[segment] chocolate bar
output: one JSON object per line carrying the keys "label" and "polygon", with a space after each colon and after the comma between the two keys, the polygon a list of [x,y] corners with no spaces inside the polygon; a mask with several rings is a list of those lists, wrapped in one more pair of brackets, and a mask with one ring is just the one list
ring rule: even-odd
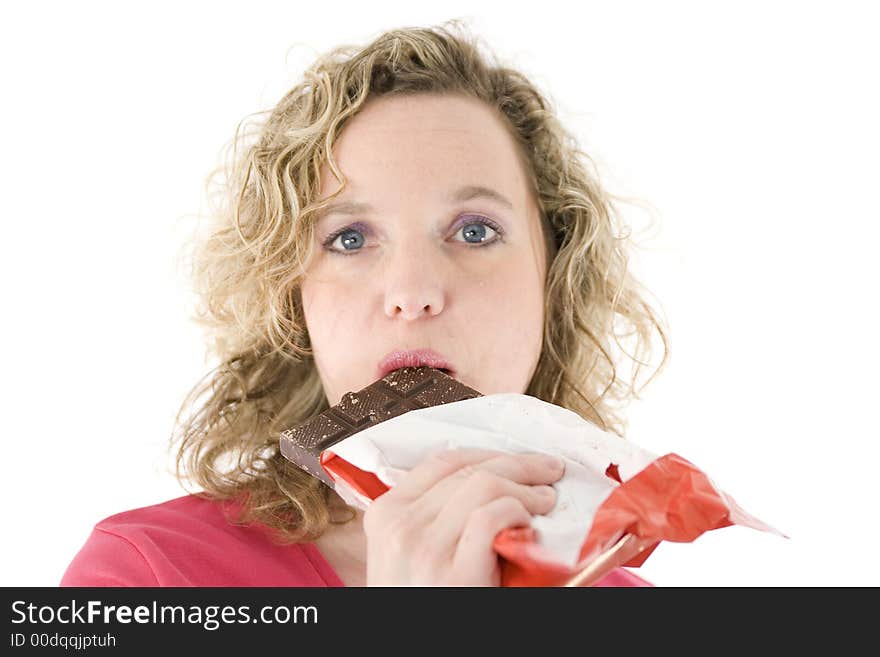
{"label": "chocolate bar", "polygon": [[334,488],[334,481],[320,465],[320,456],[323,451],[351,435],[409,411],[479,397],[480,393],[435,368],[422,366],[399,368],[359,391],[345,393],[338,404],[289,429],[280,433],[280,445],[282,456]]}

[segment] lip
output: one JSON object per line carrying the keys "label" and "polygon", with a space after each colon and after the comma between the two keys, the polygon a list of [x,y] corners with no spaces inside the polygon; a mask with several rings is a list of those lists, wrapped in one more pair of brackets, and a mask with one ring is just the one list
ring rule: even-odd
{"label": "lip", "polygon": [[390,352],[379,362],[376,372],[376,378],[382,378],[390,372],[403,367],[411,367],[426,366],[448,370],[449,376],[454,376],[455,371],[452,365],[441,355],[431,349],[417,349],[413,350],[398,350]]}

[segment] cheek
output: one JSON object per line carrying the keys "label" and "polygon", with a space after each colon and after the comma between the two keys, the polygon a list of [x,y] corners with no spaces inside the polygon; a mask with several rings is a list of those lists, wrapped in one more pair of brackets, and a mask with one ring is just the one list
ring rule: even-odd
{"label": "cheek", "polygon": [[351,321],[351,315],[356,309],[358,295],[352,293],[351,286],[341,286],[331,283],[309,282],[304,284],[302,289],[303,311],[312,344],[318,351],[325,345],[345,343],[349,331],[357,323]]}
{"label": "cheek", "polygon": [[362,388],[368,381],[361,383],[363,365],[358,358],[358,352],[351,347],[363,343],[362,316],[363,295],[352,293],[352,286],[341,286],[330,284],[304,283],[302,290],[303,311],[313,351],[314,360],[330,405],[337,403],[345,391]]}
{"label": "cheek", "polygon": [[508,316],[533,316],[536,308],[542,308],[543,288],[541,280],[529,263],[517,260],[494,267],[490,275],[484,277],[477,286],[482,300],[486,305],[500,311],[502,318]]}
{"label": "cheek", "polygon": [[534,351],[540,349],[543,327],[543,282],[528,268],[511,265],[497,267],[491,274],[468,286],[465,319],[478,331],[498,347],[498,351],[508,351],[515,345],[518,352],[530,357]]}

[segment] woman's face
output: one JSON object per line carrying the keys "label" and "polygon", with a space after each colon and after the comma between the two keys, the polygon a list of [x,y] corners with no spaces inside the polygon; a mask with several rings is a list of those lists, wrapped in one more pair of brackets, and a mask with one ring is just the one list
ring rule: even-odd
{"label": "woman's face", "polygon": [[[374,98],[346,124],[334,147],[334,158],[348,181],[347,189],[333,203],[346,205],[322,215],[316,227],[318,253],[302,284],[303,309],[318,371],[330,406],[337,404],[345,392],[361,390],[381,376],[378,365],[389,352],[430,349],[447,361],[454,377],[482,393],[525,392],[537,364],[542,344],[543,295],[546,261],[540,218],[512,139],[497,116],[479,101],[453,95]],[[321,172],[321,198],[327,198],[339,185],[326,163]]]}

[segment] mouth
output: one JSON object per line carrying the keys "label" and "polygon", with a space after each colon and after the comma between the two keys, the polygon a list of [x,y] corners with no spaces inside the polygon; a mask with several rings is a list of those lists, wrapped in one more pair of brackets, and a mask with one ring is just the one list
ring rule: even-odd
{"label": "mouth", "polygon": [[441,355],[429,349],[417,349],[415,350],[401,350],[393,351],[386,355],[379,363],[376,370],[377,378],[382,378],[391,372],[404,367],[411,367],[428,366],[439,370],[450,376],[455,376],[455,369],[450,362]]}

